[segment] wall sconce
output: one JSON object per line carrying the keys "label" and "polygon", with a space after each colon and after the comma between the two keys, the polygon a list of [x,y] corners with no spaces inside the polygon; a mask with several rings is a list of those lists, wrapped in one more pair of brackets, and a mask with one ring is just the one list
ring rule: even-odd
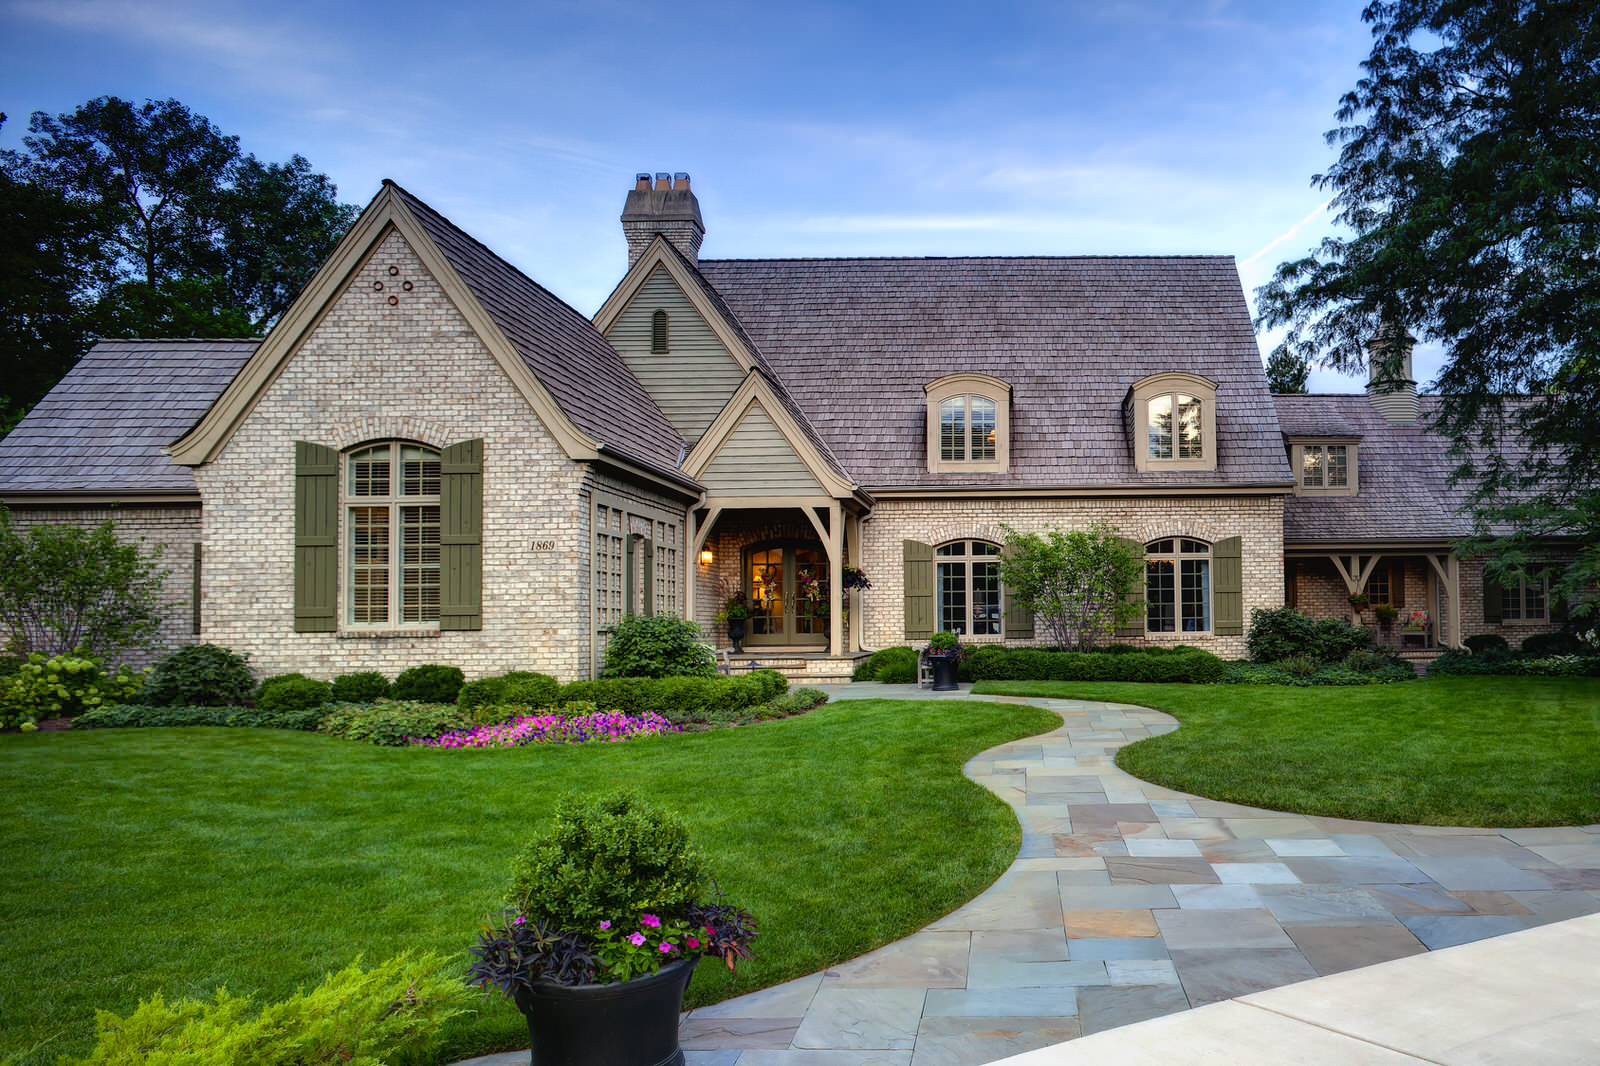
{"label": "wall sconce", "polygon": [[714,561],[714,552],[710,549],[702,549],[699,554],[699,561],[702,566],[710,566]]}

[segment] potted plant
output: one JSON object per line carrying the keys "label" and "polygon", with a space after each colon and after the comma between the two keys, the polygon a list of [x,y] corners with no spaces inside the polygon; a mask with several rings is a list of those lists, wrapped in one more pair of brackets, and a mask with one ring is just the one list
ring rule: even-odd
{"label": "potted plant", "polygon": [[1380,626],[1386,632],[1391,629],[1398,616],[1398,609],[1391,604],[1381,603],[1374,606],[1374,615]]}
{"label": "potted plant", "polygon": [[1368,594],[1364,593],[1356,593],[1349,596],[1349,602],[1353,609],[1359,614],[1370,604],[1370,598]]}
{"label": "potted plant", "polygon": [[961,656],[961,648],[957,634],[947,631],[941,631],[932,635],[925,653],[933,670],[933,691],[950,691],[958,688],[958,668]]}
{"label": "potted plant", "polygon": [[749,611],[742,590],[727,598],[723,608],[716,616],[717,621],[725,625],[735,653],[743,653],[742,642],[746,635]]}
{"label": "potted plant", "polygon": [[748,959],[756,930],[754,919],[710,890],[703,857],[691,843],[682,820],[629,791],[596,797],[570,794],[557,803],[553,825],[515,860],[506,916],[482,929],[467,980],[475,987],[498,990],[513,1000],[529,1022],[532,1066],[680,1066],[685,1062],[677,1036],[683,995],[699,959],[712,955],[732,970],[740,959]]}

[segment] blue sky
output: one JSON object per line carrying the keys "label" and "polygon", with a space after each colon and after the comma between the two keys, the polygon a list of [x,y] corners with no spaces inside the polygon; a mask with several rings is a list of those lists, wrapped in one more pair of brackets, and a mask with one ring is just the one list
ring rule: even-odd
{"label": "blue sky", "polygon": [[[635,170],[683,170],[692,173],[708,229],[703,255],[1221,253],[1236,255],[1247,292],[1261,284],[1278,260],[1304,251],[1332,226],[1312,177],[1332,160],[1322,136],[1369,47],[1358,0],[1234,2],[703,4],[686,1],[468,4],[191,3],[186,0],[0,0],[0,108],[11,116],[0,143],[15,145],[32,110],[62,111],[97,94],[181,98],[265,159],[300,152],[335,179],[344,199],[365,203],[384,176],[397,179],[587,314],[597,308],[626,264],[618,214]],[[1356,391],[1361,382],[1319,371],[1312,381],[1318,391]],[[1419,355],[1420,378],[1438,364]]]}

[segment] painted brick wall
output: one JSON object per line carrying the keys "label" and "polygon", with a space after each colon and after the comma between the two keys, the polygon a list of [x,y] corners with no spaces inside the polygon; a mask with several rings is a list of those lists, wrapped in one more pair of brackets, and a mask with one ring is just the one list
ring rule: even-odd
{"label": "painted brick wall", "polygon": [[115,522],[120,540],[140,544],[143,551],[160,551],[159,564],[167,570],[161,597],[161,625],[151,647],[127,651],[119,660],[139,666],[148,665],[174,649],[197,641],[192,631],[193,545],[201,540],[200,507],[196,505],[125,505],[113,507],[65,507],[45,508],[21,506],[11,508],[14,522],[20,529],[43,524],[58,524],[94,528],[109,520]]}
{"label": "painted brick wall", "polygon": [[[1003,543],[1006,525],[1023,531],[1042,532],[1052,528],[1084,529],[1097,520],[1107,522],[1124,536],[1144,541],[1167,537],[1192,537],[1212,542],[1233,536],[1242,537],[1244,615],[1247,621],[1254,608],[1279,606],[1283,603],[1282,497],[1233,496],[1205,498],[1150,497],[983,500],[880,500],[863,530],[863,566],[874,587],[864,594],[865,623],[864,644],[869,649],[904,643],[902,541],[909,539],[931,544],[974,537]],[[1176,633],[1146,636],[1138,642],[1153,644],[1192,644],[1234,659],[1245,656],[1245,638]]]}
{"label": "painted brick wall", "polygon": [[[569,680],[587,672],[585,467],[568,459],[404,240],[392,232],[354,276],[264,393],[217,459],[196,471],[204,502],[204,639],[247,653],[262,674],[298,670],[317,677],[370,668],[391,675],[412,664],[438,662],[460,665],[471,677],[517,668],[538,669]],[[293,442],[306,439],[343,450],[363,442],[394,436],[438,447],[479,436],[484,439],[483,630],[394,636],[361,632],[295,633],[293,627]],[[534,539],[555,539],[556,551],[534,554]]]}

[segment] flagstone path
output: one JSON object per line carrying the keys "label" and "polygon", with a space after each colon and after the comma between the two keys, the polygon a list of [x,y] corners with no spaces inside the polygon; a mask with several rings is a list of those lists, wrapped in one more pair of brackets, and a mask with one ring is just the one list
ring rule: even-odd
{"label": "flagstone path", "polygon": [[[1061,730],[987,751],[966,764],[965,773],[1014,807],[1024,830],[1020,857],[995,884],[963,907],[912,936],[827,971],[689,1013],[681,1030],[690,1066],[967,1066],[1248,993],[1600,911],[1600,827],[1514,830],[1403,826],[1286,814],[1199,798],[1139,781],[1114,767],[1114,752],[1127,743],[1178,728],[1175,720],[1157,711],[1095,702],[947,695],[1034,704],[1061,714]],[[832,690],[835,698],[929,698],[906,687],[859,684]]]}

